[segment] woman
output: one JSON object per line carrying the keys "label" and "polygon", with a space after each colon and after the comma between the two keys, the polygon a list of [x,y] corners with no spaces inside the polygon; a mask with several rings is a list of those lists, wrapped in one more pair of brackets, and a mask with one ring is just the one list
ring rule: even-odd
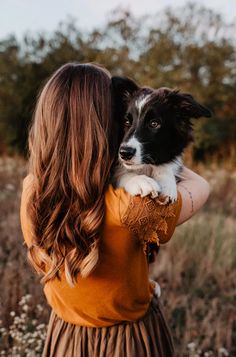
{"label": "woman", "polygon": [[190,218],[204,203],[208,197],[209,189],[207,182],[202,178],[188,169],[184,168],[185,178],[178,186],[178,200],[174,204],[163,206],[156,199],[132,197],[121,188],[115,189],[109,184],[111,168],[116,158],[119,143],[116,139],[117,128],[112,118],[111,80],[109,73],[100,67],[90,64],[67,64],[56,71],[46,84],[39,97],[29,137],[29,173],[24,180],[21,204],[21,225],[25,241],[28,247],[28,257],[31,264],[42,276],[46,298],[52,308],[43,356],[113,356],[174,356],[174,349],[172,339],[153,286],[148,279],[148,267],[146,253],[147,244],[151,241],[165,243],[170,239],[176,226]]}

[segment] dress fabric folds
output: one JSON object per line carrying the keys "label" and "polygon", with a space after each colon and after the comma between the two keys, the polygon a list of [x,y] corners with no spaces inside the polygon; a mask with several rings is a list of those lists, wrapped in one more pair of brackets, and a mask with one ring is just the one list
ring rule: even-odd
{"label": "dress fabric folds", "polygon": [[126,322],[107,327],[88,327],[76,325],[66,322],[58,317],[53,310],[51,311],[43,353],[42,357],[138,357],[171,357],[175,356],[173,342],[170,331],[162,311],[161,305],[158,297],[154,295],[150,304],[149,308],[144,317],[139,320],[132,322]]}

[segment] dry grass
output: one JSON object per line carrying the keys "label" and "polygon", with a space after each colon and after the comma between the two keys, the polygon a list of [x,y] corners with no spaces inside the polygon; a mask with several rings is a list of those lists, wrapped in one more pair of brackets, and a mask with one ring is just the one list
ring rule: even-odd
{"label": "dry grass", "polygon": [[[0,317],[2,328],[9,331],[7,337],[4,333],[4,330],[0,330],[0,352],[7,351],[7,356],[15,357],[18,356],[26,356],[26,354],[12,354],[10,348],[14,342],[10,332],[10,327],[14,322],[14,316],[9,315],[12,311],[20,318],[22,312],[19,303],[24,296],[32,295],[33,300],[30,306],[30,317],[32,320],[37,319],[37,325],[47,322],[49,317],[49,308],[45,303],[42,286],[40,285],[38,276],[31,269],[26,259],[26,249],[23,245],[23,240],[19,220],[19,207],[21,191],[21,183],[26,171],[25,162],[20,158],[0,158],[0,288]],[[43,305],[43,311],[38,315],[36,305]]]}
{"label": "dry grass", "polygon": [[[152,276],[158,280],[162,288],[162,301],[165,307],[165,311],[173,332],[179,356],[227,356],[227,350],[230,356],[236,355],[236,277],[234,273],[236,266],[236,251],[235,247],[236,229],[236,174],[234,169],[226,170],[213,167],[206,169],[200,165],[195,169],[209,180],[212,188],[212,193],[205,207],[194,217],[188,222],[177,228],[175,235],[171,242],[162,248],[151,270]],[[33,273],[26,260],[26,252],[19,224],[19,203],[21,191],[21,182],[26,173],[25,162],[20,158],[0,158],[0,287],[0,316],[2,323],[0,330],[0,349],[2,355],[17,356],[40,356],[42,344],[37,345],[34,339],[43,341],[49,312],[38,277]],[[24,309],[20,301],[30,294],[32,298],[28,300]],[[24,343],[17,342],[17,336],[24,340]],[[37,305],[42,307],[39,315]]]}
{"label": "dry grass", "polygon": [[203,351],[211,349],[216,353],[223,347],[232,352],[232,356],[236,354],[236,279],[235,275],[236,259],[236,250],[235,246],[236,232],[236,171],[228,172],[224,170],[210,171],[205,169],[202,174],[210,183],[212,192],[208,201],[204,208],[190,220],[177,228],[172,241],[167,245],[162,247],[155,264],[151,269],[152,276],[162,285],[162,297],[175,337],[175,342],[178,347],[180,356],[184,356],[185,345],[190,341],[195,341]]}

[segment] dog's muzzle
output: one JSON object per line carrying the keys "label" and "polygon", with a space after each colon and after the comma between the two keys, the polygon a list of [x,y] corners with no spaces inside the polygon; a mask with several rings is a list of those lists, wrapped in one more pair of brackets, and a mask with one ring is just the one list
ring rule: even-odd
{"label": "dog's muzzle", "polygon": [[121,158],[122,159],[126,161],[131,160],[135,154],[136,153],[136,149],[132,147],[126,146],[121,146],[119,152],[119,154]]}

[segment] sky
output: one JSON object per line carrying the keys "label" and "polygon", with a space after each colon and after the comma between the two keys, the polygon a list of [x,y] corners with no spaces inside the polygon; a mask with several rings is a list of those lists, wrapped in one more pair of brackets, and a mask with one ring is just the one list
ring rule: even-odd
{"label": "sky", "polygon": [[[106,22],[108,13],[119,6],[130,10],[136,15],[153,14],[161,10],[167,6],[180,6],[185,4],[187,0],[96,0],[0,0],[0,39],[4,38],[10,34],[14,34],[17,38],[21,38],[25,33],[29,32],[33,33],[38,32],[51,32],[55,30],[59,22],[65,20],[69,17],[76,19],[76,23],[81,29],[90,30],[101,25]],[[236,0],[204,0],[198,0],[194,2],[201,4],[206,5],[222,14],[227,21],[233,21],[236,17]]]}

